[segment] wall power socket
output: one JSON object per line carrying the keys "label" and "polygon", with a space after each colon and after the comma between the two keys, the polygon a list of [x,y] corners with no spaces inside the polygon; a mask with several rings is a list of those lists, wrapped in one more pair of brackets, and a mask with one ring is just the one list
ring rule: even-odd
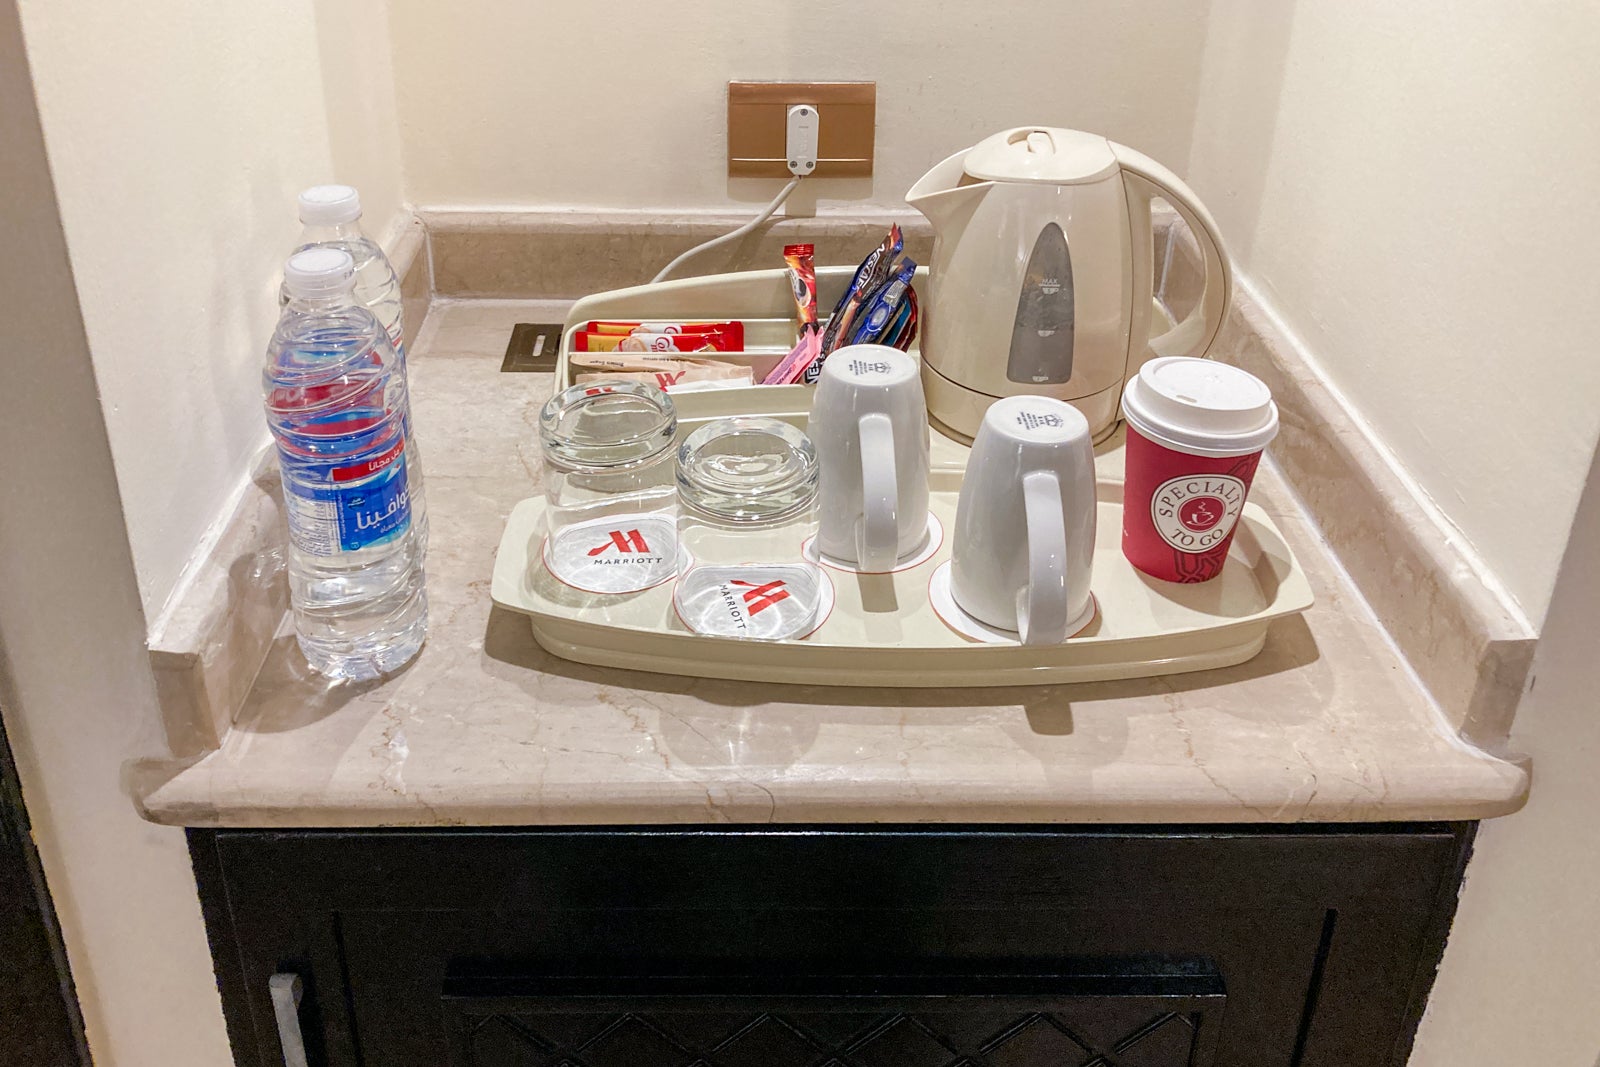
{"label": "wall power socket", "polygon": [[[786,178],[800,173],[820,177],[871,177],[875,145],[875,82],[735,82],[728,84],[728,176],[733,177]],[[804,106],[814,114],[815,166],[809,171],[801,169],[802,159],[790,154],[792,125],[805,121],[794,113]],[[805,129],[793,130],[797,137],[806,137]]]}

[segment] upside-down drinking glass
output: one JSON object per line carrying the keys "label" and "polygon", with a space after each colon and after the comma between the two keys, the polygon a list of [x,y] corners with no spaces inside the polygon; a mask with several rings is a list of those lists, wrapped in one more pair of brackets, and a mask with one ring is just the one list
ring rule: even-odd
{"label": "upside-down drinking glass", "polygon": [[585,382],[559,392],[544,405],[539,422],[547,508],[542,559],[544,566],[563,583],[591,593],[622,594],[635,592],[668,582],[676,572],[675,492],[672,461],[677,422],[673,401],[659,389],[629,380]]}
{"label": "upside-down drinking glass", "polygon": [[714,636],[773,640],[805,637],[822,624],[831,605],[831,586],[821,568],[804,554],[804,543],[816,533],[818,465],[809,437],[789,424],[770,418],[738,417],[715,420],[696,430],[679,446],[677,467],[679,574],[673,602],[679,617],[690,630]]}

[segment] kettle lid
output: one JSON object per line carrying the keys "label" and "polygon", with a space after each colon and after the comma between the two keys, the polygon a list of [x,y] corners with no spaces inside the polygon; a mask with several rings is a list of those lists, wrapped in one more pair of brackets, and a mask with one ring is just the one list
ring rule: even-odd
{"label": "kettle lid", "polygon": [[1121,169],[1106,137],[1080,131],[1040,126],[1024,126],[1000,132],[981,141],[966,153],[964,164],[965,173],[978,181],[1021,182],[1048,184],[1079,184],[1100,180]]}

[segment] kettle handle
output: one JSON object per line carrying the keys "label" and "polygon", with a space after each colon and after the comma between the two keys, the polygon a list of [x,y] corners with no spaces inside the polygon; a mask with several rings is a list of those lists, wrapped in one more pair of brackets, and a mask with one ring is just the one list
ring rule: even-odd
{"label": "kettle handle", "polygon": [[[1221,328],[1231,301],[1232,279],[1231,261],[1210,213],[1181,179],[1162,164],[1124,145],[1108,142],[1120,165],[1129,202],[1133,268],[1133,298],[1127,378],[1131,380],[1149,358],[1169,355],[1206,357]],[[1184,320],[1158,337],[1150,337],[1154,271],[1150,203],[1157,196],[1171,203],[1197,238],[1204,260],[1204,286],[1200,301]]]}

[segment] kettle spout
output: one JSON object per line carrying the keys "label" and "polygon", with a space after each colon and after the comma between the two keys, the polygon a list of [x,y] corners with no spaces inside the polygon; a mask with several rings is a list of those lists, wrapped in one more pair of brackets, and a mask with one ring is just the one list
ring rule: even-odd
{"label": "kettle spout", "polygon": [[925,215],[933,225],[936,234],[957,227],[967,219],[993,183],[985,182],[963,185],[965,159],[970,149],[963,149],[937,164],[913,185],[906,195],[907,203]]}

